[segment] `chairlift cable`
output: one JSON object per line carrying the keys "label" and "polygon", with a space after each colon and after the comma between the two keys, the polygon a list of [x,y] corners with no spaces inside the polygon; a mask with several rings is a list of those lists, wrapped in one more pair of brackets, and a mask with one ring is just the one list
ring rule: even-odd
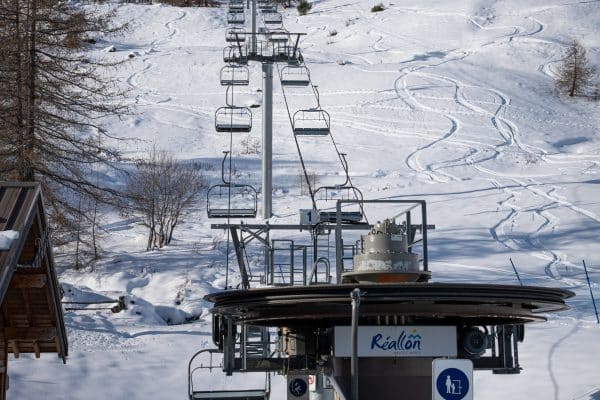
{"label": "chairlift cable", "polygon": [[[331,131],[331,125],[329,134],[335,150],[341,162],[345,172],[347,181],[353,189],[354,198],[359,199],[355,192],[356,189],[352,182],[352,180],[349,174],[349,170],[347,162],[340,151],[336,141]],[[318,107],[320,108],[320,94],[317,87],[312,82],[309,76],[309,81],[315,95],[317,102]],[[368,223],[368,219],[364,210],[363,204],[359,204],[360,210],[364,217],[366,222]]]}
{"label": "chairlift cable", "polygon": [[[229,184],[228,189],[227,221],[227,224],[230,225],[231,213],[231,203],[232,161],[233,132],[233,111],[230,115],[230,129],[229,158],[229,163],[228,180]],[[226,260],[226,268],[225,287],[226,291],[228,287],[229,269],[229,260],[230,238],[230,232],[228,228],[227,233]],[[231,94],[232,104],[234,103],[234,90],[233,86],[230,86],[231,90]],[[232,78],[236,77],[235,76],[235,71],[232,72]]]}
{"label": "chairlift cable", "polygon": [[[311,185],[305,166],[297,137],[294,134],[294,137],[307,184],[313,205],[313,208],[316,210],[315,194]],[[347,161],[345,161],[333,136],[330,129],[329,134],[335,150],[341,163],[346,175],[347,181],[350,185],[350,186],[354,188],[351,177],[350,178],[347,166]],[[309,74],[309,84],[315,96],[318,108],[320,108],[320,96],[317,87],[312,82]],[[284,100],[290,121],[293,127],[293,122],[285,91],[285,86],[281,85],[284,99]],[[367,221],[369,221],[364,211],[364,207],[361,203],[359,206],[362,213]],[[359,199],[355,192],[356,189],[353,189],[353,194],[356,199]],[[279,65],[277,65],[279,75],[281,76],[279,69]],[[302,64],[306,67],[305,63]]]}
{"label": "chairlift cable", "polygon": [[[297,137],[293,134],[296,145],[300,161],[311,199],[312,204],[314,210],[317,210],[314,194],[306,168],[305,164]],[[282,90],[284,101],[290,124],[293,129],[293,120],[289,105],[285,91],[285,89],[282,85]],[[276,63],[278,74],[280,77],[280,69],[278,64]]]}

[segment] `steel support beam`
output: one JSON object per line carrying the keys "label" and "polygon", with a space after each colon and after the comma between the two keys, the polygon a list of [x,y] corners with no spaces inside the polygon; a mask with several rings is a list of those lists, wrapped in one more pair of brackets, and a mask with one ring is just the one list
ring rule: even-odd
{"label": "steel support beam", "polygon": [[257,29],[256,25],[257,9],[256,0],[251,0],[251,27],[252,33],[250,43],[250,55],[256,55],[257,49]]}
{"label": "steel support beam", "polygon": [[232,241],[233,242],[237,260],[242,280],[242,285],[243,289],[249,289],[250,287],[248,272],[244,260],[244,256],[243,254],[244,250],[237,233],[237,229],[233,227],[230,228]]}
{"label": "steel support beam", "polygon": [[[272,215],[272,107],[273,85],[273,65],[270,63],[262,63],[263,79],[263,93],[262,116],[263,130],[262,153],[262,211],[264,219],[269,219]],[[254,5],[256,0],[252,0]]]}

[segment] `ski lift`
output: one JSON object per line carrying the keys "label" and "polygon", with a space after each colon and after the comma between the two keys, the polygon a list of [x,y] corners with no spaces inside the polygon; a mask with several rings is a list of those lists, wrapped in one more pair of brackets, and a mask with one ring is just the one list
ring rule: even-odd
{"label": "ski lift", "polygon": [[244,13],[232,12],[228,12],[227,15],[227,23],[232,24],[236,24],[236,25],[245,23],[245,15]]}
{"label": "ski lift", "polygon": [[208,218],[255,218],[257,211],[257,192],[255,188],[250,185],[244,184],[234,184],[225,178],[225,164],[230,151],[224,151],[224,156],[221,166],[221,179],[222,183],[211,186],[207,193],[207,214]]}
{"label": "ski lift", "polygon": [[[357,188],[351,185],[346,184],[344,185],[323,186],[316,189],[314,194],[316,201],[322,200],[326,201],[332,201],[354,199],[363,200],[362,192]],[[358,203],[350,205],[356,209],[342,209],[340,215],[340,221],[346,223],[360,223],[363,219],[364,214],[362,207],[362,203]],[[329,211],[319,210],[318,213],[319,222],[330,222],[335,223],[337,220],[337,210]]]}
{"label": "ski lift", "polygon": [[281,24],[283,23],[283,19],[281,14],[279,13],[268,13],[263,15],[263,20],[264,24],[269,25]]}
{"label": "ski lift", "polygon": [[280,81],[282,86],[308,86],[310,83],[310,72],[306,66],[286,66],[281,69],[280,75]]}
{"label": "ski lift", "polygon": [[222,86],[244,86],[249,85],[249,71],[247,67],[239,65],[228,65],[221,68],[220,75],[220,81]]}
{"label": "ski lift", "polygon": [[324,136],[330,134],[330,114],[319,108],[312,108],[314,109],[299,110],[294,113],[292,126],[294,134],[298,136]]}
{"label": "ski lift", "polygon": [[244,13],[245,9],[245,5],[242,3],[234,4],[230,3],[229,6],[228,11],[231,13]]}
{"label": "ski lift", "polygon": [[245,42],[246,38],[246,33],[244,29],[240,28],[229,28],[226,32],[226,42],[230,42],[241,43]]}
{"label": "ski lift", "polygon": [[283,29],[276,29],[268,32],[268,36],[267,37],[269,42],[274,43],[281,43],[285,44],[288,42],[289,38],[289,33],[287,30]]}
{"label": "ski lift", "polygon": [[272,5],[267,2],[263,2],[265,3],[258,3],[258,7],[261,11],[270,9],[276,11],[276,6]]}
{"label": "ski lift", "polygon": [[250,185],[244,184],[222,183],[211,186],[207,193],[207,214],[208,218],[255,218],[257,213],[257,192],[255,188]]}
{"label": "ski lift", "polygon": [[267,6],[269,7],[265,7],[261,9],[260,10],[261,14],[268,14],[277,13],[277,10],[275,6]]}
{"label": "ski lift", "polygon": [[235,6],[230,6],[228,9],[228,13],[233,14],[242,14],[246,11],[244,10],[246,9]]}
{"label": "ski lift", "polygon": [[239,45],[239,42],[238,45],[231,45],[224,48],[223,53],[223,58],[224,62],[229,63],[234,63],[238,64],[243,65],[247,64],[248,60],[248,56],[246,48]]}
{"label": "ski lift", "polygon": [[287,46],[287,42],[270,42],[271,48],[272,56],[281,60],[285,60],[286,61],[293,57],[293,47],[288,45]]}
{"label": "ski lift", "polygon": [[[351,209],[347,207],[340,210],[340,222],[349,223],[359,223],[363,221],[364,215],[363,202],[364,198],[362,193],[359,189],[352,185],[350,180],[348,164],[345,153],[338,153],[345,173],[345,180],[343,184],[337,185],[321,186],[314,191],[314,197],[315,201],[319,201],[323,200],[326,202],[334,200],[348,200],[352,199],[360,201],[357,203],[348,205]],[[333,211],[326,211],[318,210],[318,220],[321,222],[337,222],[337,210]]]}
{"label": "ski lift", "polygon": [[229,8],[232,9],[240,9],[244,10],[245,8],[245,1],[230,1],[229,4]]}
{"label": "ski lift", "polygon": [[[194,377],[200,370],[208,370],[212,373],[213,369],[221,371],[223,365],[218,365],[213,359],[213,354],[219,353],[219,349],[203,349],[196,353],[190,360],[188,366],[188,400],[195,400],[268,400],[270,396],[271,385],[269,372],[265,373],[265,385],[263,389],[247,389],[201,390],[194,388]],[[206,364],[197,361],[202,354],[209,354],[210,356]]]}
{"label": "ski lift", "polygon": [[217,132],[250,132],[252,127],[252,112],[248,107],[230,106],[225,106],[217,109],[215,113],[215,128]]}

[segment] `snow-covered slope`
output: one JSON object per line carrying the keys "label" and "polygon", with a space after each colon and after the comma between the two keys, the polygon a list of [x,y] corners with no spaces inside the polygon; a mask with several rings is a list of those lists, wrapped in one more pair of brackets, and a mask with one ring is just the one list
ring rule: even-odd
{"label": "snow-covered slope", "polygon": [[[435,281],[517,283],[508,259],[513,258],[525,284],[565,287],[576,292],[571,311],[551,316],[549,322],[529,327],[520,355],[523,373],[513,377],[476,373],[475,391],[478,399],[592,399],[600,397],[600,376],[597,371],[600,337],[581,263],[584,258],[590,268],[593,292],[600,298],[600,255],[597,243],[600,230],[600,103],[581,98],[567,99],[555,94],[552,78],[566,45],[575,37],[587,47],[591,61],[600,65],[600,2],[552,0],[434,0],[385,2],[385,12],[370,13],[372,2],[363,0],[321,0],[302,18],[293,10],[285,11],[285,27],[291,31],[308,32],[300,45],[312,78],[319,87],[321,105],[332,115],[332,133],[340,150],[346,152],[353,181],[370,198],[411,198],[428,200],[430,220],[438,226],[430,237],[431,267]],[[145,252],[144,228],[111,212],[103,216],[103,258],[92,271],[73,271],[57,248],[67,299],[112,298],[123,294],[135,303],[122,313],[66,311],[71,354],[67,366],[52,358],[10,360],[10,399],[172,399],[186,397],[187,361],[195,351],[210,345],[210,320],[203,296],[224,286],[226,243],[222,233],[210,231],[201,199],[195,212],[176,233],[175,245],[160,251]],[[218,82],[226,24],[225,9],[176,8],[162,5],[122,5],[117,18],[132,21],[128,35],[99,42],[93,55],[121,59],[134,55],[118,73],[136,114],[105,122],[112,135],[136,139],[120,145],[127,156],[143,156],[153,145],[171,151],[178,157],[217,166],[206,175],[217,180],[222,151],[229,148],[229,136],[214,132],[214,110],[225,103],[225,91]],[[297,209],[310,207],[309,199],[298,192],[299,161],[281,91],[276,81],[274,101],[274,222],[298,222]],[[318,172],[323,182],[339,180],[340,166],[328,147],[306,141],[302,150],[309,170]],[[260,185],[260,157],[241,154],[243,137],[233,142],[238,178]],[[255,90],[261,87],[260,65],[251,65],[251,86],[236,91],[240,103],[261,101]],[[215,372],[203,384],[209,385],[262,385],[262,376],[224,378]],[[297,94],[289,100],[299,107],[311,99]],[[252,138],[260,140],[260,118],[255,118]],[[165,321],[177,323],[200,316],[194,323],[168,326]],[[109,54],[101,49],[113,44],[117,51]],[[271,398],[284,399],[283,391]]]}

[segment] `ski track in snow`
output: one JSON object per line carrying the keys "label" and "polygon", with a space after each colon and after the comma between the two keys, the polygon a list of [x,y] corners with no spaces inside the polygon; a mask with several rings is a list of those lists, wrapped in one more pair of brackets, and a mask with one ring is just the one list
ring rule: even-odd
{"label": "ski track in snow", "polygon": [[[179,31],[176,27],[176,22],[183,20],[188,14],[187,10],[178,11],[179,15],[165,23],[164,26],[168,33],[163,37],[152,41],[149,46],[151,56],[144,57],[142,60],[144,67],[140,70],[134,72],[128,77],[126,81],[131,87],[133,89],[137,91],[143,90],[138,81],[141,77],[149,72],[153,68],[155,64],[149,61],[155,57],[165,56],[163,53],[155,49],[163,47],[172,41]],[[151,93],[153,89],[145,89],[144,93],[140,93],[136,94],[136,103],[140,102],[143,98],[143,95]],[[165,55],[169,56],[171,55],[169,54]]]}
{"label": "ski track in snow", "polygon": [[553,389],[554,396],[554,400],[561,400],[560,393],[560,386],[555,372],[554,361],[554,356],[559,347],[571,337],[578,331],[581,325],[581,315],[579,315],[579,318],[576,318],[577,322],[573,326],[567,333],[556,341],[552,346],[548,354],[547,361],[548,369]]}
{"label": "ski track in snow", "polygon": [[[506,175],[480,165],[482,162],[497,159],[507,151],[517,151],[535,162],[540,161],[544,162],[552,160],[543,149],[527,144],[521,140],[518,126],[507,117],[507,109],[511,101],[510,97],[495,88],[477,87],[486,91],[500,101],[494,112],[477,105],[484,103],[477,100],[469,99],[464,90],[470,86],[457,79],[429,72],[434,66],[426,64],[402,69],[401,74],[394,84],[397,95],[413,110],[418,109],[440,115],[450,122],[449,129],[436,138],[420,146],[406,157],[405,163],[414,173],[427,176],[431,183],[441,183],[461,179],[442,169],[462,165],[470,165],[485,175],[493,175],[491,182],[498,187],[502,186],[496,180]],[[515,252],[524,250],[546,263],[545,272],[549,278],[562,281],[565,286],[580,286],[577,281],[563,278],[558,270],[560,266],[578,267],[564,260],[563,256],[544,246],[537,236],[544,231],[553,231],[559,227],[559,219],[548,210],[559,205],[599,223],[600,218],[592,212],[551,194],[555,188],[548,192],[534,187],[542,184],[529,176],[521,174],[517,177],[507,177],[518,186],[520,191],[502,189],[509,196],[497,204],[502,208],[509,207],[509,213],[490,229],[491,236],[504,246]],[[409,87],[408,79],[415,76],[444,82],[453,86],[453,101],[460,106],[469,111],[489,118],[490,124],[503,142],[493,147],[491,156],[485,156],[490,152],[490,148],[485,148],[475,142],[463,140],[461,144],[468,146],[467,155],[445,162],[436,161],[423,163],[422,159],[426,151],[443,143],[457,145],[452,136],[457,136],[462,125],[460,116],[446,110],[429,106],[418,100],[425,96],[417,96]],[[521,27],[514,27],[513,33],[486,43],[482,47],[506,41],[510,43],[516,40],[531,39],[546,28],[538,19],[527,17],[535,27],[528,31]],[[531,232],[523,233],[516,237],[511,233],[512,227],[523,212],[532,213],[541,221],[539,226]],[[525,210],[508,202],[525,192],[545,202],[541,205]],[[504,29],[507,27],[486,27],[479,24],[473,16],[467,18],[481,30]],[[429,97],[428,100],[447,101],[445,97]],[[467,53],[456,59],[444,60],[448,62],[468,57],[472,53]],[[528,179],[531,184],[527,184],[520,179]],[[482,159],[476,159],[479,154],[484,155]],[[580,161],[580,157],[574,157],[574,161]],[[426,135],[415,135],[422,138]]]}

